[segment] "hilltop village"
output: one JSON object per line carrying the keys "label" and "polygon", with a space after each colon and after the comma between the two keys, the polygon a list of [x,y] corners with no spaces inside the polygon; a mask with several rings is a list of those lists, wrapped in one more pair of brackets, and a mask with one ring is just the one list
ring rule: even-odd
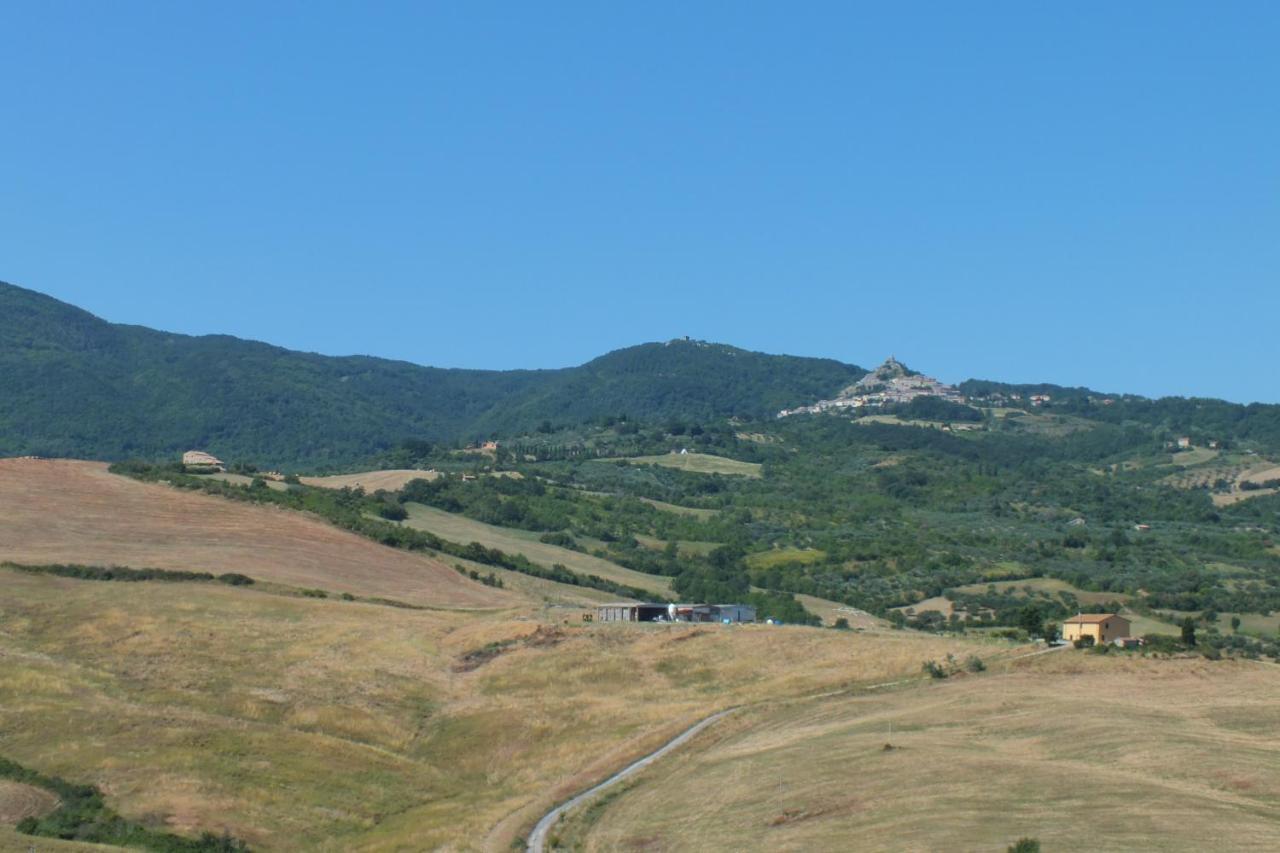
{"label": "hilltop village", "polygon": [[812,405],[783,410],[778,413],[779,418],[795,415],[889,406],[907,404],[920,397],[937,397],[952,403],[964,404],[967,400],[955,387],[909,369],[891,355],[883,364],[853,384],[845,388],[834,399],[822,400]]}

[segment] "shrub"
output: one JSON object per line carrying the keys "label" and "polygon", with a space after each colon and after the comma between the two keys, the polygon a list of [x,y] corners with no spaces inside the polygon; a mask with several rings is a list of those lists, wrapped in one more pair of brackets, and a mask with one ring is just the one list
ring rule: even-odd
{"label": "shrub", "polygon": [[851,630],[850,625],[846,617],[838,617],[835,621],[832,627],[838,630]]}
{"label": "shrub", "polygon": [[400,503],[387,503],[379,508],[379,515],[384,519],[398,522],[406,520],[409,516],[408,512]]}
{"label": "shrub", "polygon": [[937,662],[932,660],[927,660],[922,666],[922,671],[926,673],[931,677],[935,679],[943,679],[947,678],[949,674],[946,668]]}
{"label": "shrub", "polygon": [[985,671],[987,667],[983,661],[977,655],[970,655],[966,661],[965,668],[972,673],[977,673]]}
{"label": "shrub", "polygon": [[1007,853],[1041,853],[1041,849],[1040,842],[1036,839],[1028,837],[1023,837],[1007,848]]}

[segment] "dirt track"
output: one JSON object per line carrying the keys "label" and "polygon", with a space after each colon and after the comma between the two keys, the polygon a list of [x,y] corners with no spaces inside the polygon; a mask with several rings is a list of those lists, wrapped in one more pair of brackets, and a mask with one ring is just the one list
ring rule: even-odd
{"label": "dirt track", "polygon": [[382,546],[298,512],[249,504],[140,482],[109,473],[105,464],[65,460],[1,459],[0,464],[0,561],[34,564],[57,562],[239,573],[288,585],[393,598],[421,604],[452,607],[493,607],[518,603],[517,596],[467,580],[442,562]]}

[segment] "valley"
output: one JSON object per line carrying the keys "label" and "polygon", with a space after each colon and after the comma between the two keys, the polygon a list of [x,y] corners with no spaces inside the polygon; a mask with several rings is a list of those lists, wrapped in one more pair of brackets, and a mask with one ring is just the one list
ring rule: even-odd
{"label": "valley", "polygon": [[[510,375],[293,354],[242,341],[193,339],[109,324],[11,288],[0,288],[9,325],[0,354],[17,401],[0,422],[0,630],[0,849],[77,849],[77,841],[163,851],[519,849],[541,817],[711,716],[715,720],[623,782],[577,805],[546,827],[546,849],[836,849],[855,837],[865,849],[1000,849],[1027,835],[1054,847],[1199,849],[1216,839],[1259,850],[1276,845],[1280,735],[1266,705],[1280,684],[1280,499],[1272,483],[1280,453],[1280,408],[974,381],[947,386],[891,360],[874,371],[681,339],[613,352],[578,369]],[[153,356],[152,346],[169,353],[151,391],[172,394],[162,405],[122,391],[55,404],[35,393],[50,365],[119,377]],[[238,353],[237,382],[194,404],[171,385],[214,354]],[[195,421],[168,421],[175,406]]]}

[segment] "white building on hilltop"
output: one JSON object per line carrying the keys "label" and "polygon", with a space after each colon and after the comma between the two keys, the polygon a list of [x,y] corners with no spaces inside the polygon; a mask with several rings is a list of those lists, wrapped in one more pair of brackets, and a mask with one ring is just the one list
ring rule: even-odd
{"label": "white building on hilltop", "polygon": [[182,461],[183,465],[191,467],[211,468],[221,471],[225,469],[224,463],[219,459],[203,451],[195,450],[189,450],[183,454]]}

